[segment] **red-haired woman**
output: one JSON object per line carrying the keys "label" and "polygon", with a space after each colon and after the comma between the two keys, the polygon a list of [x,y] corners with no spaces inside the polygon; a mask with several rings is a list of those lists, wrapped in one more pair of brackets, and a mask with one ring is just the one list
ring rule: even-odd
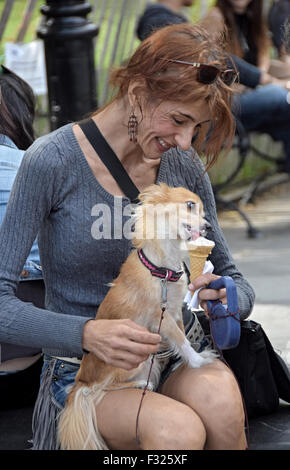
{"label": "red-haired woman", "polygon": [[[4,338],[42,346],[45,355],[40,390],[34,413],[34,449],[57,449],[57,420],[79,367],[84,350],[92,352],[109,364],[129,370],[135,368],[159,347],[160,337],[130,320],[95,320],[95,313],[132,246],[122,229],[128,218],[126,208],[130,202],[87,139],[78,123],[65,126],[37,140],[26,153],[15,183],[6,219],[0,231],[0,290],[1,334]],[[196,149],[203,149],[209,164],[213,164],[224,144],[230,146],[234,130],[230,107],[231,95],[230,85],[235,77],[235,71],[226,71],[222,52],[201,28],[189,25],[177,25],[162,29],[143,42],[126,65],[116,70],[112,76],[112,82],[119,90],[115,99],[92,116],[92,120],[115,153],[134,184],[140,191],[154,182],[164,182],[171,186],[184,186],[199,194],[203,201],[207,218],[212,226],[211,237],[216,244],[211,260],[215,267],[215,274],[201,275],[190,289],[203,287],[198,298],[203,305],[206,300],[219,298],[226,303],[225,290],[212,291],[205,286],[218,275],[233,276],[237,286],[241,318],[246,318],[251,312],[254,296],[252,289],[235,266],[217,220],[213,195],[209,179],[196,152],[190,145],[194,136]],[[135,438],[136,416],[143,390],[131,389],[109,392],[95,408],[100,433],[109,449],[245,449],[244,414],[240,393],[233,375],[221,361],[217,360],[201,369],[193,369],[171,362],[164,371],[158,391],[147,391],[139,421],[139,443]],[[46,311],[17,301],[14,295],[15,284],[24,259],[37,232],[46,287]],[[119,225],[108,232],[100,227],[99,236],[93,236],[92,226],[96,219],[98,207],[111,214],[110,221],[116,221],[114,209],[122,210]],[[186,328],[190,319],[184,318]],[[13,227],[13,244],[10,239]]]}

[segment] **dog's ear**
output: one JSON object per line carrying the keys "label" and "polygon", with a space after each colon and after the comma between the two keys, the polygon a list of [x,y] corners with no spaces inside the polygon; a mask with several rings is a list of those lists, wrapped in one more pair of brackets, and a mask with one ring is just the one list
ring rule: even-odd
{"label": "dog's ear", "polygon": [[138,195],[138,199],[144,204],[154,204],[162,202],[166,202],[168,194],[169,187],[164,183],[159,183],[161,184],[153,184],[149,186]]}

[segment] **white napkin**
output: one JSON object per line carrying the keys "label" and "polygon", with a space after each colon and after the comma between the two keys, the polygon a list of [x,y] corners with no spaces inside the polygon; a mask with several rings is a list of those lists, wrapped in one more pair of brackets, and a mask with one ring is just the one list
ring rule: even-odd
{"label": "white napkin", "polygon": [[[185,301],[191,309],[192,308],[198,309],[199,307],[198,294],[200,290],[199,288],[198,290],[194,291],[193,295],[192,296],[192,291],[188,290],[184,299],[184,303]],[[209,261],[206,261],[205,264],[203,272],[203,274],[208,273],[212,273],[214,269],[214,268],[213,264]]]}

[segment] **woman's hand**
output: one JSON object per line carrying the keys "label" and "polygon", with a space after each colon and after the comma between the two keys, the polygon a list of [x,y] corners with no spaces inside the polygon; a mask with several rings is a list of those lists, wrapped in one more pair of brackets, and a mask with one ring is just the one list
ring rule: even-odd
{"label": "woman's hand", "polygon": [[219,290],[211,289],[207,289],[208,284],[216,279],[222,277],[209,273],[205,273],[207,274],[203,274],[197,278],[188,286],[189,290],[194,291],[200,289],[198,296],[200,305],[208,316],[207,300],[220,300],[223,304],[227,304],[226,288],[223,288]]}
{"label": "woman's hand", "polygon": [[128,370],[135,368],[142,362],[146,360],[149,355],[157,352],[161,341],[161,336],[150,332],[144,327],[137,324],[129,319],[117,320],[97,319],[95,320],[90,320],[85,324],[83,332],[83,349],[92,352],[98,357],[108,364]]}
{"label": "woman's hand", "polygon": [[273,84],[278,85],[284,88],[289,91],[290,89],[290,82],[289,78],[284,79],[280,79],[272,76],[265,72],[262,72],[260,78],[260,82],[258,82],[262,85]]}

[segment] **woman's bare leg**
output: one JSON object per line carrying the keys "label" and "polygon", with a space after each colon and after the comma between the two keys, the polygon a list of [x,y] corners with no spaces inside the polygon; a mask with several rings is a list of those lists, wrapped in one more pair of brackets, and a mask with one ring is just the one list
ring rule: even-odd
{"label": "woman's bare leg", "polygon": [[99,430],[110,449],[116,449],[127,450],[131,449],[164,450],[186,450],[203,449],[206,437],[204,426],[196,413],[186,405],[161,394],[147,391],[144,398],[139,418],[138,434],[140,445],[136,443],[136,418],[143,390],[133,389],[120,390],[108,392],[96,409]]}
{"label": "woman's bare leg", "polygon": [[205,449],[223,449],[228,450],[232,449],[241,450],[247,447],[246,439],[244,429],[244,412],[243,405],[239,389],[236,380],[230,370],[221,361],[217,360],[210,364],[197,369],[192,369],[183,365],[173,372],[161,388],[160,392],[176,400],[185,404],[197,413],[205,427],[207,437]]}

